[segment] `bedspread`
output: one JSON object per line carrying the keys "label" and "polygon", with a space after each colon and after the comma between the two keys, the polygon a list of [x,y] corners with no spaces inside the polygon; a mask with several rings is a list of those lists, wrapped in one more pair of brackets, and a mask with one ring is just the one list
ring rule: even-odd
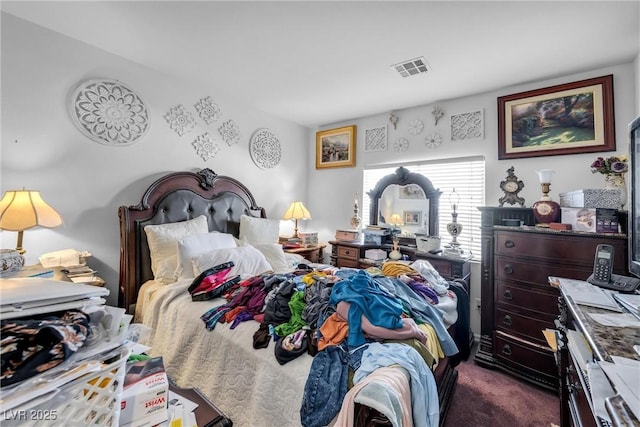
{"label": "bedspread", "polygon": [[[187,290],[192,280],[186,279],[167,285],[149,284],[143,304],[136,317],[142,317],[143,323],[153,329],[150,355],[162,356],[168,374],[180,387],[197,388],[233,420],[234,426],[300,426],[300,411],[305,384],[313,359],[309,354],[305,354],[283,365],[279,364],[274,355],[275,343],[272,339],[267,348],[253,349],[253,336],[260,324],[253,320],[240,323],[232,330],[229,324],[220,324],[211,331],[207,330],[201,316],[211,309],[227,302],[223,298],[209,301],[193,302]],[[456,299],[454,294],[440,299],[438,307],[447,312],[446,318],[455,318]]]}

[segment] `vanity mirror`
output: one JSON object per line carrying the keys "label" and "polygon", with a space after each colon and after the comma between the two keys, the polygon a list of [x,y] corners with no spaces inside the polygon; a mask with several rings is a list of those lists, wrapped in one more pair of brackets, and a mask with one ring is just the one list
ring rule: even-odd
{"label": "vanity mirror", "polygon": [[[429,179],[420,174],[414,173],[403,167],[399,167],[394,173],[384,176],[368,194],[371,200],[369,217],[371,225],[387,225],[401,229],[406,234],[424,233],[434,237],[439,235],[438,219],[439,199],[442,192],[435,188]],[[401,223],[397,224],[398,215],[401,219]]]}

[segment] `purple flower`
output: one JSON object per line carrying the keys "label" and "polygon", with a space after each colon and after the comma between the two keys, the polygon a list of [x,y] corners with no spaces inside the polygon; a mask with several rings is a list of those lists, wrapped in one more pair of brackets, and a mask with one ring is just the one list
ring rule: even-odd
{"label": "purple flower", "polygon": [[628,171],[628,166],[627,162],[621,161],[616,161],[611,163],[611,171],[614,173],[623,173]]}

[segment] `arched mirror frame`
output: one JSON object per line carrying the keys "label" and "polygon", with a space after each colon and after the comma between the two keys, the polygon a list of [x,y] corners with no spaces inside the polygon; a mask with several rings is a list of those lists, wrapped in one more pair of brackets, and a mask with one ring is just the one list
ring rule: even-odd
{"label": "arched mirror frame", "polygon": [[379,212],[379,201],[385,189],[389,186],[395,184],[402,186],[413,184],[417,185],[423,189],[426,197],[429,201],[429,223],[428,228],[430,236],[439,236],[439,199],[442,192],[435,188],[429,179],[420,174],[411,172],[404,167],[400,167],[392,174],[387,175],[380,179],[374,188],[367,193],[371,200],[369,217],[371,225],[378,225]]}

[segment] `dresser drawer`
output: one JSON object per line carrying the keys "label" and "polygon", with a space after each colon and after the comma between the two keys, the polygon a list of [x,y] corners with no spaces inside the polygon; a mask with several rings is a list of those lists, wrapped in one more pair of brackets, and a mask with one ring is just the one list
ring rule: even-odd
{"label": "dresser drawer", "polygon": [[554,263],[551,259],[547,262],[542,260],[528,261],[510,257],[500,256],[495,256],[495,278],[507,281],[516,281],[540,286],[545,288],[548,287],[548,277],[553,276],[584,280],[592,273],[592,263],[589,267],[578,265],[574,265]]}
{"label": "dresser drawer", "polygon": [[539,314],[535,316],[531,316],[523,313],[512,311],[499,307],[495,310],[495,325],[497,330],[516,336],[524,340],[533,342],[545,346],[547,344],[542,331],[548,328],[554,328],[554,321],[556,316],[549,314]]}
{"label": "dresser drawer", "polygon": [[441,276],[445,278],[449,278],[453,277],[452,270],[452,266],[451,262],[429,259],[427,261],[436,269]]}
{"label": "dresser drawer", "polygon": [[359,257],[359,250],[356,248],[342,246],[338,246],[337,252],[338,256],[341,260],[346,259],[348,259],[356,261],[356,265],[357,265],[357,261]]}
{"label": "dresser drawer", "polygon": [[337,258],[337,267],[340,268],[344,267],[353,268],[359,268],[359,265],[357,260],[353,260],[341,258]]}
{"label": "dresser drawer", "polygon": [[550,286],[542,290],[538,288],[526,288],[522,286],[514,286],[513,284],[497,281],[496,282],[495,300],[497,304],[505,306],[521,307],[538,312],[547,314],[555,317],[559,315],[558,302],[559,292],[554,288]]}
{"label": "dresser drawer", "polygon": [[537,346],[527,344],[497,332],[494,338],[494,343],[495,355],[497,359],[510,365],[519,367],[518,370],[531,371],[535,371],[543,379],[552,383],[558,383],[558,370],[553,352]]}

